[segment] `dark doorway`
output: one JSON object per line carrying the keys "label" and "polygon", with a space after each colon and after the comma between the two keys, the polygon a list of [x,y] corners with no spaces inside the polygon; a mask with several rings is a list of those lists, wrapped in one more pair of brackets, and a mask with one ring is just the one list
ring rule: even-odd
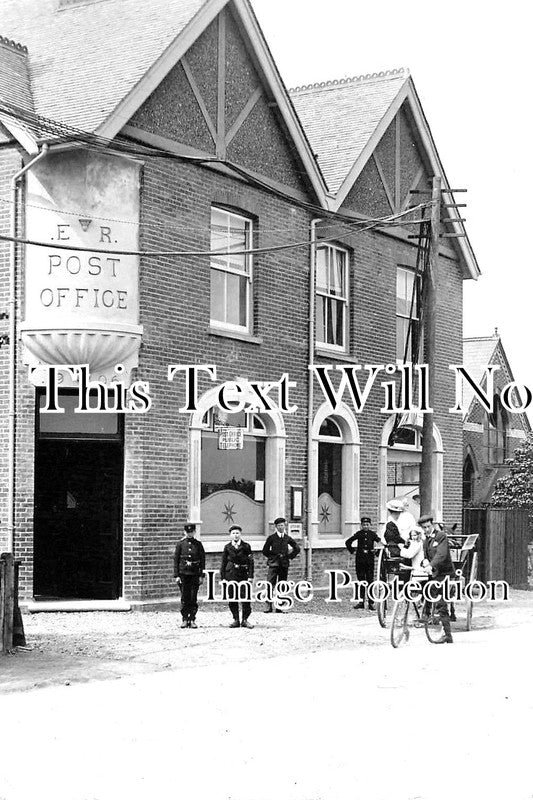
{"label": "dark doorway", "polygon": [[122,577],[122,516],[123,448],[122,436],[113,439],[51,438],[41,435],[36,444],[34,540],[34,595],[39,598],[78,599],[115,599],[120,597]]}

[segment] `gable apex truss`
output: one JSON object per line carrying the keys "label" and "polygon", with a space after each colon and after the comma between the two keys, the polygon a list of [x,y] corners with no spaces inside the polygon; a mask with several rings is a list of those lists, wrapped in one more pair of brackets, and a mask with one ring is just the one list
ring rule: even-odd
{"label": "gable apex truss", "polygon": [[217,18],[217,35],[218,57],[217,82],[217,109],[216,120],[210,113],[195,78],[186,54],[181,59],[181,64],[214,143],[216,155],[220,160],[226,160],[227,148],[264,93],[264,88],[260,84],[252,91],[232,124],[227,128],[226,121],[226,9],[222,9]]}
{"label": "gable apex truss", "polygon": [[422,155],[416,146],[416,158],[420,163],[410,176],[408,186],[404,185],[402,178],[402,170],[405,166],[405,156],[408,146],[415,147],[416,143],[413,137],[409,136],[408,142],[404,141],[407,127],[407,121],[402,120],[403,106],[391,122],[387,132],[391,131],[393,139],[392,169],[387,170],[383,160],[383,149],[385,141],[385,135],[373,151],[371,158],[377,170],[390,207],[391,213],[397,214],[406,210],[411,200],[410,192],[420,186],[421,182],[427,175],[427,171],[422,161]]}

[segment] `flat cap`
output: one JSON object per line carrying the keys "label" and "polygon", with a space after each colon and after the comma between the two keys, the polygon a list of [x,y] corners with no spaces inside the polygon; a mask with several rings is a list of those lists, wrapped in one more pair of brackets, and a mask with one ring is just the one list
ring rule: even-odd
{"label": "flat cap", "polygon": [[236,524],[232,524],[229,529],[229,531],[230,533],[235,530],[242,532],[242,528],[240,525]]}
{"label": "flat cap", "polygon": [[433,522],[433,515],[429,514],[425,515],[424,515],[419,518],[417,523],[418,525],[422,525],[425,523],[429,522]]}
{"label": "flat cap", "polygon": [[274,521],[274,525],[276,525],[282,523],[286,523],[286,519],[285,518],[280,516],[281,517],[277,517]]}

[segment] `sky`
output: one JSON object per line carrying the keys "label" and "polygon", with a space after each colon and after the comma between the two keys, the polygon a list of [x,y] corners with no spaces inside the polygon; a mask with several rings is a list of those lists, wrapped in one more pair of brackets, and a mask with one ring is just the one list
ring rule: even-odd
{"label": "sky", "polygon": [[533,152],[529,122],[533,79],[533,63],[529,3],[510,0],[504,3],[447,0],[446,4],[415,0],[405,3],[382,0],[378,3],[359,3],[354,0],[252,0],[253,7],[284,81],[288,87],[402,67],[409,67],[451,187],[469,190],[455,199],[468,204],[462,216],[482,274],[478,280],[464,282],[464,336],[491,336],[497,328],[516,380],[533,390],[533,359],[530,350],[533,310],[532,248],[528,246],[528,222],[519,222],[529,208],[533,171]]}

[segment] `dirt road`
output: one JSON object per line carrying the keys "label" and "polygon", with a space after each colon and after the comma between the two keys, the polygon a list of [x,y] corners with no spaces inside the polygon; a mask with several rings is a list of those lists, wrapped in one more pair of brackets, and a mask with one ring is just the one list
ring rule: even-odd
{"label": "dirt road", "polygon": [[[13,687],[0,700],[1,725],[0,799],[109,800],[190,796],[215,800],[436,800],[443,798],[490,798],[524,800],[533,798],[533,773],[530,755],[532,713],[530,652],[533,639],[532,599],[529,593],[516,593],[512,603],[478,609],[476,630],[466,633],[457,626],[456,645],[430,646],[420,630],[403,649],[393,650],[373,617],[306,613],[264,616],[254,631],[220,628],[228,620],[215,610],[199,631],[186,631],[187,642],[166,641],[161,630],[132,656],[124,638],[122,656],[104,647],[101,659],[77,653],[71,636],[69,653],[56,652],[54,657],[88,664],[85,683],[67,668],[54,685]],[[132,615],[115,615],[113,641],[121,641],[116,632]],[[51,652],[24,654],[27,665],[52,656]],[[53,625],[53,620],[40,618],[25,627]],[[100,663],[101,673],[90,675],[92,662]],[[84,625],[99,627],[92,614]]]}

